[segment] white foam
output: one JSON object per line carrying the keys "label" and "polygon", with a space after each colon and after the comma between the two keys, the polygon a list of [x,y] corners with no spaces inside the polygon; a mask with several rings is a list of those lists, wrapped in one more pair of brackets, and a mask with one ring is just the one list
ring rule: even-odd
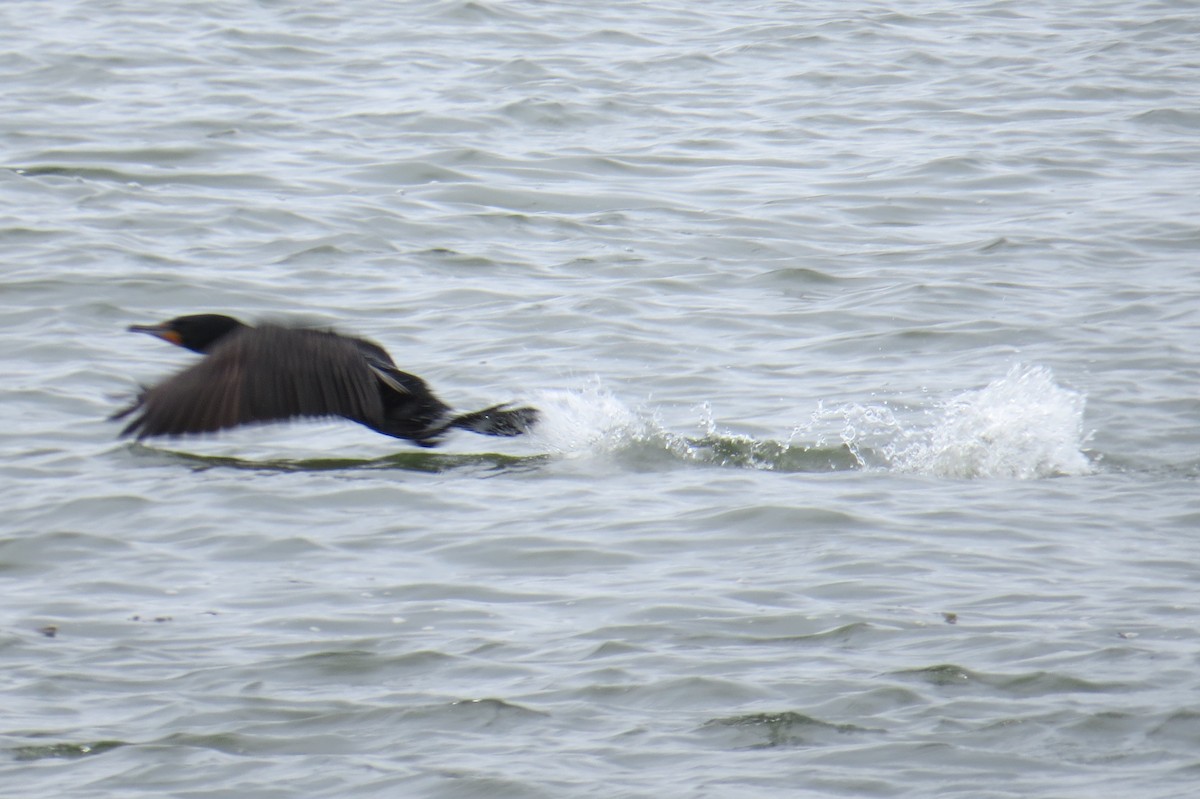
{"label": "white foam", "polygon": [[914,450],[901,465],[914,470],[952,477],[995,477],[1027,478],[1085,474],[1091,471],[1091,463],[1081,450],[1086,441],[1083,425],[1084,395],[1057,385],[1050,370],[1045,367],[1016,365],[1003,377],[978,390],[965,392],[944,403],[940,419],[930,431],[928,446]]}
{"label": "white foam", "polygon": [[916,419],[885,404],[845,405],[831,411],[819,407],[810,426],[832,417],[842,419],[841,438],[864,466],[953,478],[1011,478],[1024,479],[1089,473],[1093,467],[1082,449],[1088,437],[1083,430],[1084,395],[1057,385],[1046,367],[1014,365],[1005,376],[980,389],[965,391],[924,410]]}
{"label": "white foam", "polygon": [[540,416],[538,422],[527,436],[532,445],[544,451],[561,455],[588,452],[607,452],[628,443],[639,433],[642,423],[630,408],[598,384],[576,390],[541,390],[528,395],[528,402],[539,410]]}

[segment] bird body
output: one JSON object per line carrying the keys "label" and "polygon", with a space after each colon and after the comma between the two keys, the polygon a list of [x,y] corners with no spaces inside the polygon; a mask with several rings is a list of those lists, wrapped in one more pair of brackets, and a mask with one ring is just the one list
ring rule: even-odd
{"label": "bird body", "polygon": [[513,436],[526,432],[538,419],[537,409],[496,406],[458,416],[432,392],[420,377],[398,370],[388,353],[374,342],[329,331],[265,324],[252,327],[228,316],[206,314],[180,317],[154,326],[133,325],[129,330],[148,333],[207,357],[141,393],[135,402],[112,418],[133,417],[121,434],[142,438],[212,432],[242,425],[298,418],[343,417],[386,435],[406,439],[424,447],[436,446],[452,427],[488,435]]}

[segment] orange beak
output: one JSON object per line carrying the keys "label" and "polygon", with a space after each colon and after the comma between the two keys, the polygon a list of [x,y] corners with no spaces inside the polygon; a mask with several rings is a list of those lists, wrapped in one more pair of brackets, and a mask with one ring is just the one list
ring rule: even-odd
{"label": "orange beak", "polygon": [[135,332],[146,333],[152,335],[177,346],[182,346],[182,336],[176,331],[168,326],[166,322],[155,325],[133,325],[128,328],[128,332]]}

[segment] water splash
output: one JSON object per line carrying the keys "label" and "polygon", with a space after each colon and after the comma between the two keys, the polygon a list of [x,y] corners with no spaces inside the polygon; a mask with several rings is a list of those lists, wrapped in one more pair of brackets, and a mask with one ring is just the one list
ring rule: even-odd
{"label": "water splash", "polygon": [[592,452],[610,452],[641,435],[647,422],[597,382],[581,390],[545,390],[531,393],[527,398],[530,405],[537,408],[540,414],[538,422],[527,437],[531,444],[543,451],[559,455]]}
{"label": "water splash", "polygon": [[684,435],[667,430],[652,411],[635,411],[597,383],[583,390],[534,392],[526,400],[541,412],[539,422],[527,437],[533,448],[559,456],[582,457],[590,455],[603,455],[615,458],[624,466],[635,469],[655,469],[688,464],[792,472],[825,472],[858,468],[858,463],[845,446],[839,443],[831,447],[804,445],[719,432],[708,403],[701,405],[700,435]]}
{"label": "water splash", "polygon": [[700,435],[688,436],[666,430],[652,414],[635,412],[599,384],[580,391],[545,391],[529,398],[543,416],[530,439],[537,448],[555,455],[611,454],[639,468],[681,463],[790,472],[825,472],[866,468],[953,478],[1039,478],[1090,473],[1093,466],[1082,450],[1087,438],[1083,429],[1084,395],[1057,385],[1049,368],[1019,365],[982,389],[965,391],[930,406],[911,408],[882,403],[841,405],[830,409],[819,403],[806,423],[797,426],[785,440],[761,439],[719,431],[708,404],[701,405]]}
{"label": "water splash", "polygon": [[1084,395],[1057,385],[1050,370],[1045,367],[1014,365],[1005,376],[980,389],[965,391],[913,414],[911,410],[885,404],[846,404],[830,411],[820,407],[809,425],[841,419],[840,437],[863,467],[955,478],[1005,478],[1026,479],[1091,473],[1093,466],[1082,450],[1088,438],[1083,429]]}
{"label": "water splash", "polygon": [[1087,439],[1083,427],[1084,395],[1057,385],[1049,368],[1014,365],[1005,376],[978,390],[964,392],[943,403],[929,432],[897,453],[895,465],[902,470],[959,478],[991,477],[1022,479],[1087,474],[1093,469],[1082,449]]}

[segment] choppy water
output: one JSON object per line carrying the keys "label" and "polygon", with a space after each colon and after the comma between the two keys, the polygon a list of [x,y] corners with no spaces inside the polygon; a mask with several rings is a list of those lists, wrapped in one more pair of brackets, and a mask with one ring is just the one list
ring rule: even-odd
{"label": "choppy water", "polygon": [[[53,2],[0,4],[0,356],[3,360],[0,785],[19,797],[766,797],[1187,797],[1200,785],[1199,497],[1200,16],[1189,2],[758,3],[295,2]],[[374,338],[459,407],[523,398],[544,410],[544,423],[525,441],[462,436],[431,453],[332,422],[242,430],[207,440],[128,444],[104,418],[135,390],[192,357],[123,328],[199,310],[316,321]]]}

